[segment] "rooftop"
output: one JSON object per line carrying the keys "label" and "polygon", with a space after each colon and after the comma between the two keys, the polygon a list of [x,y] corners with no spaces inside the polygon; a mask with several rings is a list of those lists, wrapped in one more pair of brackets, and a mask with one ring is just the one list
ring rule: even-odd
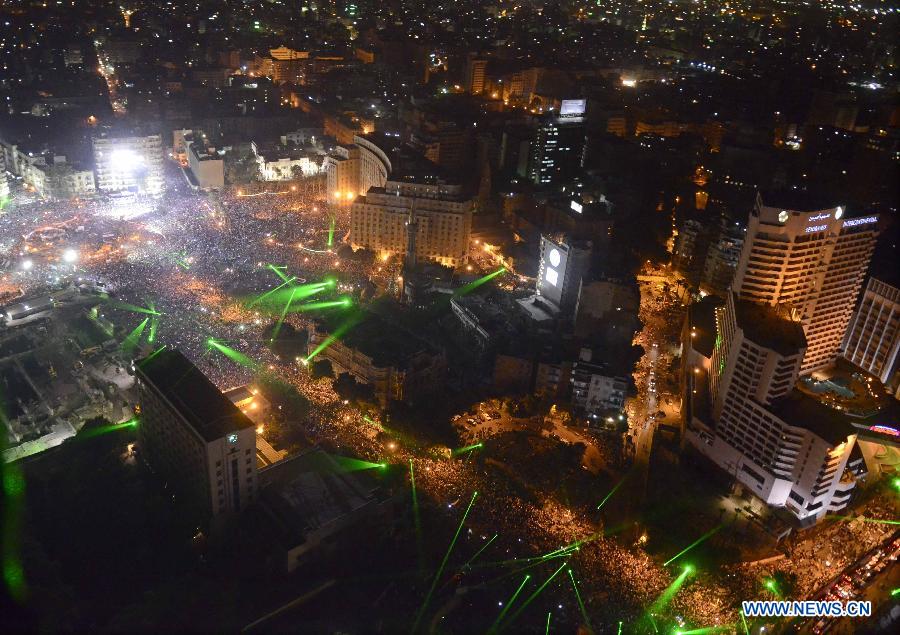
{"label": "rooftop", "polygon": [[137,373],[154,386],[182,415],[207,442],[215,441],[231,433],[254,425],[204,374],[179,351],[170,349],[136,362]]}
{"label": "rooftop", "polygon": [[359,513],[380,501],[379,491],[380,486],[372,476],[362,472],[350,473],[331,456],[317,447],[291,458],[280,462],[261,473],[262,488],[260,498],[280,530],[282,541],[291,546],[312,533],[332,528],[337,529]]}
{"label": "rooftop", "polygon": [[834,196],[818,191],[797,190],[791,189],[789,190],[771,190],[759,192],[762,202],[766,207],[779,208],[802,212],[809,212],[832,208],[844,204],[844,201],[836,200]]}
{"label": "rooftop", "polygon": [[818,400],[795,389],[790,394],[772,403],[770,408],[773,413],[786,423],[792,426],[808,429],[832,445],[836,445],[844,441],[850,434],[854,434],[855,430],[850,422],[850,418],[847,414],[823,404]]}
{"label": "rooftop", "polygon": [[777,309],[773,307],[744,300],[740,300],[734,295],[734,302],[738,327],[743,330],[746,338],[759,345],[773,350],[781,355],[788,356],[793,355],[806,348],[807,342],[800,323],[790,319],[785,309]]}
{"label": "rooftop", "polygon": [[[393,324],[373,312],[360,309],[360,315],[353,318],[355,325],[340,338],[343,344],[358,351],[371,358],[374,365],[381,367],[391,366],[403,367],[407,361],[418,353],[429,350],[429,346],[398,324]],[[320,319],[317,323],[317,330],[334,333],[347,318],[346,313],[336,313]]]}

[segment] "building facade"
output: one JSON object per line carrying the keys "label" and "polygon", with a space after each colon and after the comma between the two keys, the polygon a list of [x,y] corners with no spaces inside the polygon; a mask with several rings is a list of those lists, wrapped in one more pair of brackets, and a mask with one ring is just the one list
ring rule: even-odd
{"label": "building facade", "polygon": [[803,325],[808,345],[800,373],[805,375],[833,364],[839,351],[874,248],[877,219],[876,215],[851,217],[842,206],[823,207],[807,205],[778,196],[765,197],[760,194],[749,220],[747,232],[735,274],[733,289],[741,298],[774,306],[787,305],[796,312]]}
{"label": "building facade", "polygon": [[186,143],[188,165],[197,183],[198,188],[204,190],[215,190],[224,188],[224,159],[216,153],[214,148],[207,148],[196,142],[190,141]]}
{"label": "building facade", "polygon": [[161,195],[165,189],[163,170],[163,144],[159,134],[143,136],[116,136],[93,138],[93,149],[97,189],[104,192],[113,192],[128,191],[142,194]]}
{"label": "building facade", "polygon": [[531,142],[527,178],[536,185],[545,185],[554,184],[577,176],[584,164],[584,156],[586,148],[585,128],[581,117],[565,118],[548,117],[542,120],[536,128],[533,142]]}
{"label": "building facade", "polygon": [[327,189],[329,200],[333,205],[350,206],[357,196],[364,196],[371,187],[384,187],[392,168],[387,154],[372,141],[364,137],[354,136],[352,145],[336,147],[324,160],[323,167],[326,172]]}
{"label": "building facade", "polygon": [[[802,524],[810,524],[845,507],[856,482],[851,470],[851,452],[856,440],[854,429],[837,412],[795,389],[807,347],[802,325],[791,318],[788,307],[773,307],[740,299],[734,294],[728,294],[725,305],[715,310],[716,336],[709,363],[690,363],[686,371],[688,377],[708,375],[708,406],[692,408],[692,417],[687,426],[686,440],[714,462],[750,492],[770,506],[787,508]],[[690,399],[702,388],[695,385]]]}
{"label": "building facade", "polygon": [[196,367],[177,350],[165,350],[155,355],[135,362],[135,373],[140,402],[139,447],[149,464],[178,492],[189,499],[196,509],[200,518],[214,518],[238,512],[255,500],[257,488],[256,433],[253,423]]}
{"label": "building facade", "polygon": [[898,369],[900,355],[900,289],[874,278],[870,278],[862,296],[860,304],[854,313],[842,347],[843,356],[864,370],[876,376],[885,384],[890,383]]}
{"label": "building facade", "polygon": [[370,188],[366,196],[359,197],[351,206],[350,243],[354,249],[365,248],[375,251],[383,257],[406,254],[408,240],[407,223],[410,217],[410,210],[414,208],[417,225],[415,246],[417,260],[428,260],[455,268],[466,263],[472,223],[473,201],[463,195],[461,186],[456,185],[387,181],[383,188]]}

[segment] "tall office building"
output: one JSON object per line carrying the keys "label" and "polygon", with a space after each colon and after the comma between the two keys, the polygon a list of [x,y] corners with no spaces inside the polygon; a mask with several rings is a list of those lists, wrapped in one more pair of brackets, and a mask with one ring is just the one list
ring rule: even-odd
{"label": "tall office building", "polygon": [[360,197],[352,204],[349,241],[353,249],[366,248],[378,252],[382,257],[405,254],[409,237],[407,225],[411,210],[415,205],[415,256],[420,260],[430,260],[453,268],[466,263],[471,230],[473,200],[463,195],[461,186],[429,182],[420,183],[388,180],[384,187],[371,187],[365,196]]}
{"label": "tall office building", "polygon": [[476,95],[484,92],[487,62],[487,60],[479,57],[474,54],[468,54],[465,81],[465,89],[471,94]]}
{"label": "tall office building", "polygon": [[803,325],[808,345],[800,371],[805,374],[830,366],[837,356],[874,248],[877,216],[851,216],[843,206],[812,205],[791,193],[759,194],[748,224],[747,232],[735,274],[733,289],[741,298],[774,306],[786,305],[795,311]]}
{"label": "tall office building", "polygon": [[536,294],[553,305],[557,310],[567,313],[573,313],[578,301],[582,283],[590,268],[592,246],[591,242],[559,241],[541,235],[538,279],[536,285]]}
{"label": "tall office building", "polygon": [[900,367],[900,289],[874,278],[870,278],[864,292],[859,306],[854,313],[843,343],[842,350],[844,357],[864,370],[878,377],[883,384],[888,384]]}
{"label": "tall office building", "polygon": [[537,185],[545,185],[557,183],[577,176],[584,164],[584,156],[586,148],[586,140],[584,124],[581,116],[556,116],[548,115],[540,121],[535,131],[528,158],[527,178]]}
{"label": "tall office building", "polygon": [[[708,373],[708,402],[704,408],[692,403],[692,415],[685,438],[765,503],[790,510],[802,524],[812,523],[846,506],[855,483],[851,454],[857,434],[844,415],[794,387],[807,349],[807,343],[800,323],[792,319],[789,307],[775,307],[739,299],[735,294],[729,292],[725,306],[715,310],[716,340],[708,363],[694,357],[687,376],[694,377]],[[695,384],[687,398],[693,399],[703,388]]]}
{"label": "tall office building", "polygon": [[239,511],[255,498],[257,487],[256,432],[253,423],[196,367],[177,350],[166,350],[135,363],[141,413],[139,432],[139,447],[151,466],[179,492],[195,504],[200,517],[216,517]]}
{"label": "tall office building", "polygon": [[157,195],[162,193],[165,188],[163,169],[163,149],[161,136],[157,134],[142,136],[106,136],[93,138],[93,150],[95,165],[97,190],[108,192],[121,192],[126,191],[144,194]]}

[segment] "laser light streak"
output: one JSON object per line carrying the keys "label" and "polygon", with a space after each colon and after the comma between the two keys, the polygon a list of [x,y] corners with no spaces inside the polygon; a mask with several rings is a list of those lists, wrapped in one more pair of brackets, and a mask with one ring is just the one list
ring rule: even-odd
{"label": "laser light streak", "polygon": [[218,342],[212,338],[207,339],[207,346],[210,350],[214,349],[220,352],[233,361],[254,371],[258,370],[260,365],[246,355],[232,348]]}
{"label": "laser light streak", "polygon": [[474,281],[465,285],[454,291],[453,296],[460,296],[468,293],[506,272],[506,267],[501,267],[501,268]]}

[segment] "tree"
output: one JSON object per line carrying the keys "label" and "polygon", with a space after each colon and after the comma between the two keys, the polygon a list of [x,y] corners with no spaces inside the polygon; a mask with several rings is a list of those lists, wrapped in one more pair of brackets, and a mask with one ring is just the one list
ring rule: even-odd
{"label": "tree", "polygon": [[325,377],[333,377],[333,368],[331,362],[327,359],[321,359],[313,362],[310,366],[309,371],[311,378],[318,379]]}
{"label": "tree", "polygon": [[334,382],[333,387],[341,398],[354,402],[364,402],[371,403],[375,401],[374,389],[371,385],[361,384],[349,373],[341,373]]}

